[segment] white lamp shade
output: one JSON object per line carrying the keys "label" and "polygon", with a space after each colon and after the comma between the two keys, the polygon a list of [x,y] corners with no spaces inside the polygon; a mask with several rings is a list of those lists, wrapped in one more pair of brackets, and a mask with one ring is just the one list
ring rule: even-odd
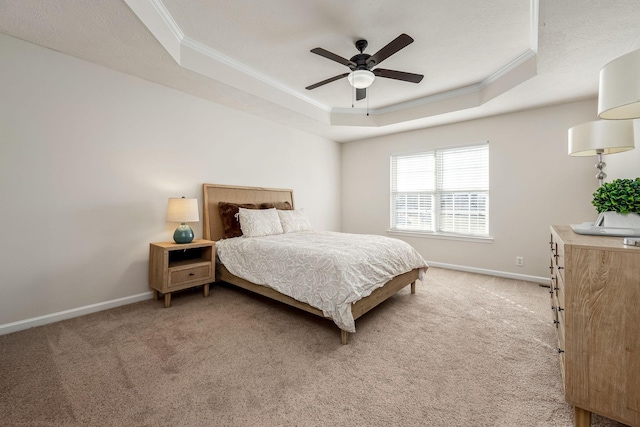
{"label": "white lamp shade", "polygon": [[570,128],[568,132],[568,154],[572,156],[592,156],[599,153],[606,154],[616,153],[634,149],[634,125],[633,120],[618,120],[614,121],[606,120],[599,120],[581,124],[577,126]]}
{"label": "white lamp shade", "polygon": [[348,80],[351,85],[357,89],[361,89],[369,87],[375,79],[374,73],[368,70],[356,70],[348,75]]}
{"label": "white lamp shade", "polygon": [[606,64],[600,71],[599,84],[598,111],[598,116],[603,119],[629,119],[640,118],[640,49],[624,55]]}
{"label": "white lamp shade", "polygon": [[167,209],[166,220],[168,222],[178,222],[182,223],[191,222],[199,222],[199,212],[197,199],[177,198],[169,198]]}

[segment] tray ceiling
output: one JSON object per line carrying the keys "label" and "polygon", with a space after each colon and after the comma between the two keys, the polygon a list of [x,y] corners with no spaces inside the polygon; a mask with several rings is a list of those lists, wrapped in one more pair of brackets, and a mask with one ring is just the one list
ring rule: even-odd
{"label": "tray ceiling", "polygon": [[[127,0],[44,2],[33,0],[4,0],[0,6],[0,32],[168,86],[311,133],[342,142],[596,96],[599,69],[609,61],[640,46],[640,3],[635,0],[566,0],[495,0],[479,3],[466,0],[435,1],[411,0],[402,2],[319,0],[310,1],[278,0],[267,2],[228,2],[204,0]],[[345,78],[309,91],[304,87],[350,70],[344,66],[309,52],[319,46],[348,59],[358,53],[353,43],[362,37],[370,43],[365,52],[371,55],[402,33],[408,33],[416,41],[384,61],[381,67],[425,75],[419,85],[378,77],[368,91],[367,100],[354,102],[353,90]]]}

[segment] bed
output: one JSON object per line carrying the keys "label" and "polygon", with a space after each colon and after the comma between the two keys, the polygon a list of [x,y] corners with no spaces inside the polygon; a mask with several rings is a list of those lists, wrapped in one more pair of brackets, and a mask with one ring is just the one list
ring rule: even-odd
{"label": "bed", "polygon": [[[208,184],[203,184],[203,234],[205,239],[219,241],[225,238],[225,230],[228,236],[228,224],[224,224],[220,214],[220,202],[247,205],[280,206],[288,206],[283,209],[295,209],[293,191],[288,189],[279,189]],[[349,315],[354,321],[405,287],[411,285],[411,294],[415,293],[416,280],[422,277],[427,268],[426,263],[423,265],[400,273],[362,298],[350,304],[350,311]],[[233,274],[229,270],[226,266],[219,262],[216,265],[216,280],[225,282],[303,310],[324,318],[331,318],[321,309],[294,298],[275,289],[268,284],[258,284]],[[341,344],[348,344],[349,328],[337,326],[341,329]],[[244,240],[240,237],[236,239],[225,239],[225,241]],[[252,239],[243,239],[247,241]]]}

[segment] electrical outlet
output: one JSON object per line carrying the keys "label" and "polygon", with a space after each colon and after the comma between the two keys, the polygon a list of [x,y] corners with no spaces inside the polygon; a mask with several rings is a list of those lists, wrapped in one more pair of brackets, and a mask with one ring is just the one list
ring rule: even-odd
{"label": "electrical outlet", "polygon": [[524,264],[524,258],[521,256],[517,256],[516,259],[516,266],[523,266]]}

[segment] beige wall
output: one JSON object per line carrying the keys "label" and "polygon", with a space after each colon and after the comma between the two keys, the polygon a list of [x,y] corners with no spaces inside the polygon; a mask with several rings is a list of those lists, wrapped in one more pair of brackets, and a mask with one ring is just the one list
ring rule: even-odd
{"label": "beige wall", "polygon": [[[164,221],[167,198],[184,196],[202,198],[201,183],[213,183],[293,188],[297,207],[304,207],[316,229],[340,230],[340,148],[338,143],[303,133],[183,93],[5,36],[0,34],[0,212],[1,236],[0,277],[0,334],[4,325],[123,298],[128,302],[148,292],[147,279],[148,243],[170,239],[175,225]],[[202,237],[202,222],[193,226],[197,237]]]}
{"label": "beige wall", "polygon": [[[409,152],[489,141],[490,147],[490,232],[495,240],[490,244],[416,237],[402,237],[415,246],[427,260],[436,263],[533,279],[548,277],[548,259],[549,225],[593,221],[597,215],[590,202],[597,185],[595,177],[595,157],[571,157],[567,155],[567,131],[570,126],[596,119],[596,99],[583,101],[482,119],[350,143],[342,145],[342,230],[346,232],[385,234],[389,226],[389,156],[393,153]],[[523,256],[525,264],[522,268],[515,265],[515,256]]]}

